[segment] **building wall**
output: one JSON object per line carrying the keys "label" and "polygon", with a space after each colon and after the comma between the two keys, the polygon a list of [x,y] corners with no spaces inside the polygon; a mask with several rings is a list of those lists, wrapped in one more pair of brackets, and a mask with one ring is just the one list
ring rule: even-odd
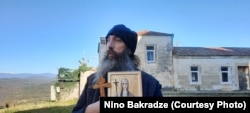
{"label": "building wall", "polygon": [[[136,55],[139,56],[140,60],[140,66],[139,68],[150,74],[151,74],[154,76],[159,80],[163,87],[173,87],[173,69],[172,56],[172,52],[173,42],[172,44],[173,37],[169,36],[138,36],[138,41],[137,48],[135,52]],[[149,46],[147,45],[154,46],[155,48],[155,62],[147,62],[146,57],[146,46]]]}
{"label": "building wall", "polygon": [[89,76],[95,72],[95,70],[93,69],[91,70],[90,70],[83,72],[81,70],[80,75],[80,87],[79,85],[80,89],[79,93],[81,94],[82,93],[84,88],[87,81],[88,76]]}
{"label": "building wall", "polygon": [[[180,90],[197,90],[197,85],[193,84],[190,84],[190,79],[189,79],[191,71],[190,72],[190,67],[192,66],[196,66],[200,67],[199,73],[201,78],[200,90],[239,90],[238,70],[238,66],[249,66],[250,57],[228,56],[224,56],[218,57],[220,56],[213,57],[205,56],[201,57],[191,56],[175,56],[173,57],[174,69],[174,79],[175,83],[174,84],[175,88],[179,89]],[[220,67],[223,66],[229,66],[230,68],[229,72],[232,74],[229,77],[230,84],[223,84],[220,82],[221,78],[220,79],[221,75]]]}
{"label": "building wall", "polygon": [[98,47],[99,45],[98,49],[99,57],[99,62],[103,59],[106,49],[106,42],[105,37],[100,37],[100,41]]}
{"label": "building wall", "polygon": [[[229,57],[216,56],[212,57],[208,56],[199,56],[201,57],[193,56],[173,56],[172,52],[173,46],[173,36],[158,36],[138,35],[138,42],[137,47],[135,53],[140,59],[140,69],[154,76],[161,83],[163,88],[175,88],[178,90],[239,90],[238,70],[238,66],[246,66],[250,67],[249,63],[250,61],[250,57],[236,56],[227,56]],[[200,67],[201,84],[190,84],[190,66],[194,65]],[[220,80],[221,75],[220,68],[222,66],[230,66],[231,68],[230,84],[221,84]],[[155,58],[156,58],[155,62],[150,62],[150,63],[146,61],[146,46],[151,45],[155,46],[156,53]],[[100,43],[98,51],[100,60],[101,60],[104,53],[106,49],[105,43]],[[103,37],[100,42],[105,42]]]}

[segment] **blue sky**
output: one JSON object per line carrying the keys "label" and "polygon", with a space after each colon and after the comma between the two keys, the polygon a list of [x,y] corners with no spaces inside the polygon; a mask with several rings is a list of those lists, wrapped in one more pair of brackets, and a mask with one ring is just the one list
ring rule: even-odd
{"label": "blue sky", "polygon": [[203,47],[250,47],[250,0],[0,0],[0,72],[17,73],[53,73],[57,74],[58,68],[63,67],[75,69],[79,66],[79,62],[83,57],[89,60],[88,65],[94,67],[98,65],[98,55],[97,51],[98,43],[101,37],[105,36],[109,29],[116,24],[124,24],[132,29],[136,31],[147,30],[174,34],[174,46]]}

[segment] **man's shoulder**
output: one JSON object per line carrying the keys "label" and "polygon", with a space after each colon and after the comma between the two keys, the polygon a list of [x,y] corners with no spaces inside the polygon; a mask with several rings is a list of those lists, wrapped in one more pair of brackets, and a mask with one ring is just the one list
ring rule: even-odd
{"label": "man's shoulder", "polygon": [[141,71],[142,76],[150,77],[154,77],[153,78],[155,77],[147,72],[143,71]]}
{"label": "man's shoulder", "polygon": [[147,72],[143,71],[141,71],[142,77],[142,79],[144,79],[152,81],[158,81],[155,77]]}
{"label": "man's shoulder", "polygon": [[142,70],[141,71],[142,74],[153,76],[149,74],[149,73]]}
{"label": "man's shoulder", "polygon": [[92,73],[86,78],[89,79],[93,79],[96,73],[96,72]]}
{"label": "man's shoulder", "polygon": [[152,75],[144,71],[141,71],[142,75],[142,80],[144,88],[151,89],[150,92],[151,90],[156,88],[157,89],[161,89],[161,85],[159,81],[157,80],[159,79],[157,79]]}

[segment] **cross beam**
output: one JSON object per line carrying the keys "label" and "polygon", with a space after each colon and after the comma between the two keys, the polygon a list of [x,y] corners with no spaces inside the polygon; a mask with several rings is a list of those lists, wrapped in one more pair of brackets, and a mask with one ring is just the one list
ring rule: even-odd
{"label": "cross beam", "polygon": [[100,91],[100,97],[105,97],[105,93],[104,88],[106,87],[107,88],[111,88],[111,84],[109,83],[105,83],[105,80],[102,76],[99,78],[97,83],[93,85],[93,89],[98,89],[99,87]]}

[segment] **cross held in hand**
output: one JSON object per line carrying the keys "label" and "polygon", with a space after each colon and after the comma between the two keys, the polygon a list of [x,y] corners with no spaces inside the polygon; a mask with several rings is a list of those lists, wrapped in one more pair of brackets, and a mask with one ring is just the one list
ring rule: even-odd
{"label": "cross held in hand", "polygon": [[95,84],[93,85],[93,89],[98,89],[99,87],[100,91],[100,97],[105,97],[105,93],[104,89],[105,87],[110,88],[111,88],[111,84],[109,83],[105,83],[105,79],[101,76],[98,80],[97,84]]}

